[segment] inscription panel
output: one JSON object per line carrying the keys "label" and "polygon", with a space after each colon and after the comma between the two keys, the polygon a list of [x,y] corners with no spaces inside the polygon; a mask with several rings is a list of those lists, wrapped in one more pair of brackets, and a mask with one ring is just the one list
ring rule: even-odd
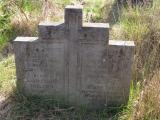
{"label": "inscription panel", "polygon": [[40,93],[41,95],[45,94],[46,95],[50,95],[54,93],[54,97],[56,93],[58,95],[64,94],[64,93],[63,89],[65,85],[63,84],[65,83],[64,78],[64,44],[62,43],[39,43],[41,42],[37,43],[28,44],[26,52],[25,63],[25,76],[24,83],[25,81],[24,88],[26,92],[27,90],[27,93],[36,94]]}
{"label": "inscription panel", "polygon": [[106,101],[106,96],[105,98],[106,92],[106,88],[105,83],[106,85],[107,71],[106,56],[107,50],[105,46],[101,44],[83,44],[82,42],[81,49],[81,94],[84,99],[86,99],[86,104],[88,104],[88,103],[92,105],[99,106],[104,105]]}

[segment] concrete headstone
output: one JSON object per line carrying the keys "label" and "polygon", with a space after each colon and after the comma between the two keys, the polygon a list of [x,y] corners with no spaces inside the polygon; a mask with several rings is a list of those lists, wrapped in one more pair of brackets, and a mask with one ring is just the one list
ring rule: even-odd
{"label": "concrete headstone", "polygon": [[130,86],[131,76],[131,68],[133,60],[134,48],[134,41],[127,41],[109,40],[109,24],[101,23],[82,23],[82,7],[68,6],[65,9],[65,23],[40,23],[38,29],[39,37],[18,37],[14,42],[17,76],[17,85],[18,89],[26,95],[51,96],[55,97],[56,99],[63,98],[67,101],[73,105],[86,105],[89,107],[100,108],[98,107],[120,105],[126,103],[128,99]]}

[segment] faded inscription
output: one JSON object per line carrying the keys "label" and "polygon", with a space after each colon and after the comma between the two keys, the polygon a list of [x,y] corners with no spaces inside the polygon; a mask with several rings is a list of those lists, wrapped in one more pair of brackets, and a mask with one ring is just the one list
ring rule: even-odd
{"label": "faded inscription", "polygon": [[25,72],[26,70],[25,77],[25,89],[32,93],[34,91],[36,91],[36,93],[45,93],[49,94],[47,89],[51,89],[52,91],[50,92],[54,93],[61,92],[64,87],[64,70],[63,66],[64,62],[64,44],[62,43],[56,43],[52,44],[44,43],[34,43],[36,44],[32,44],[28,45],[29,48],[27,49],[26,54],[27,55],[25,61]]}

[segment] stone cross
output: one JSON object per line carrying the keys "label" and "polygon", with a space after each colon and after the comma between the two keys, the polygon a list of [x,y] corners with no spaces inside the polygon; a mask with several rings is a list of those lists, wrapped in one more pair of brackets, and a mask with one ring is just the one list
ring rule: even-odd
{"label": "stone cross", "polygon": [[101,23],[82,23],[82,8],[74,6],[67,6],[65,9],[65,23],[49,23],[44,22],[39,24],[38,33],[39,31],[39,37],[18,37],[14,42],[15,55],[17,75],[17,87],[24,95],[52,96],[56,99],[60,99],[65,101],[70,104],[78,106],[84,105],[89,107],[96,108],[100,108],[106,106],[118,106],[126,103],[128,99],[130,86],[131,76],[131,68],[133,60],[134,48],[134,42],[128,41],[109,40],[109,24]]}

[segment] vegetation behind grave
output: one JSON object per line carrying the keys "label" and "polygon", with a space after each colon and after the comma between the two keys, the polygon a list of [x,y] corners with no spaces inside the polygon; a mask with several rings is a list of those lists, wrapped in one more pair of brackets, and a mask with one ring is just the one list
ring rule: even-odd
{"label": "vegetation behind grave", "polygon": [[[125,120],[160,120],[160,86],[160,20],[160,0],[154,0],[152,4],[132,4],[129,0],[124,3],[123,2],[114,0],[45,0],[23,0],[0,0],[0,48],[2,55],[7,49],[7,57],[0,57],[0,118],[4,118],[13,120],[38,119],[77,119],[104,119],[110,115],[110,113],[114,113],[114,119]],[[136,45],[135,54],[135,61],[133,69],[133,81],[130,94],[129,103],[121,108],[112,108],[112,109],[90,112],[83,108],[76,110],[73,107],[61,106],[55,101],[48,99],[41,100],[40,98],[27,98],[17,92],[15,82],[16,81],[15,72],[14,56],[11,54],[13,50],[8,48],[8,44],[15,39],[16,36],[37,36],[37,26],[40,21],[57,21],[63,19],[63,7],[68,4],[84,4],[85,21],[98,22],[104,22],[108,21],[111,22],[112,29],[110,34],[112,39],[134,40]]]}

